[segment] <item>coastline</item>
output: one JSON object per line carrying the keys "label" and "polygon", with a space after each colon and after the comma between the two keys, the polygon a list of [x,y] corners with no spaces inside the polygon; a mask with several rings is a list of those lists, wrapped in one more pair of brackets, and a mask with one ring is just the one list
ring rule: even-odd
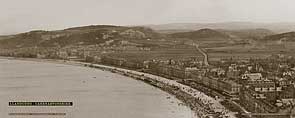
{"label": "coastline", "polygon": [[27,58],[26,58],[4,57],[0,57],[0,59],[8,59],[17,60],[32,61],[50,63],[63,64],[77,66],[82,66],[96,68],[102,70],[104,70],[123,75],[134,79],[142,81],[148,84],[156,87],[174,96],[181,101],[191,109],[197,116],[197,117],[201,118],[205,117],[209,115],[216,115],[217,112],[222,113],[230,118],[235,118],[235,117],[234,113],[229,111],[216,100],[213,98],[208,96],[201,92],[190,87],[176,82],[177,81],[167,79],[162,77],[146,73],[139,72],[132,70],[125,69],[116,67],[97,64],[93,64],[84,62],[71,61],[65,60],[47,59]]}

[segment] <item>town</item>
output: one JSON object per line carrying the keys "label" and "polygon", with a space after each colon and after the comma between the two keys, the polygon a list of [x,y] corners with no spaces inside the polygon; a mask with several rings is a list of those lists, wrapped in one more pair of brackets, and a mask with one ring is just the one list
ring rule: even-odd
{"label": "town", "polygon": [[[127,40],[123,40],[116,38],[111,38],[119,32],[114,30],[102,34],[100,38],[105,41],[95,44],[83,44],[86,42],[78,42],[73,45],[62,46],[58,44],[52,47],[41,46],[42,41],[34,46],[20,46],[16,48],[4,48],[0,50],[0,56],[28,58],[51,59],[66,60],[75,61],[106,65],[133,70],[160,76],[194,88],[218,100],[228,109],[236,113],[237,117],[243,117],[286,118],[294,115],[295,97],[295,57],[288,55],[278,53],[274,54],[266,54],[266,56],[245,56],[241,57],[233,55],[222,57],[218,59],[212,59],[211,55],[208,55],[203,43],[199,44],[190,40],[179,41],[175,40],[168,40],[164,38],[154,39],[147,36],[138,30],[128,29],[119,33],[119,36],[123,37],[132,38]],[[70,35],[58,35],[43,37],[44,41],[64,37],[71,37]],[[200,32],[213,32],[209,29],[205,29]],[[161,45],[162,42],[164,46],[154,46],[154,44]],[[137,43],[139,42],[153,42],[149,43]],[[171,43],[169,48],[166,43]],[[160,53],[164,50],[167,52]],[[176,54],[177,58],[174,57]]]}
{"label": "town", "polygon": [[[98,49],[92,49],[97,47],[95,46],[88,46],[91,51],[79,50],[78,47],[71,50],[51,52],[50,51],[46,53],[33,55],[34,54],[25,54],[19,55],[15,52],[5,56],[2,51],[2,56],[32,57],[41,58],[50,58],[79,61],[109,65],[136,70],[161,76],[171,79],[190,86],[199,90],[213,97],[223,99],[225,105],[240,113],[272,113],[273,115],[280,114],[290,115],[295,105],[294,96],[295,98],[295,74],[294,57],[287,57],[283,55],[270,55],[266,58],[252,59],[235,59],[231,58],[227,59],[223,59],[219,61],[211,62],[209,66],[205,65],[203,60],[199,61],[195,58],[184,60],[145,60],[141,62],[128,61],[128,59],[105,56],[92,56],[91,54],[102,48],[97,45]],[[147,49],[138,48],[138,50],[145,50]]]}

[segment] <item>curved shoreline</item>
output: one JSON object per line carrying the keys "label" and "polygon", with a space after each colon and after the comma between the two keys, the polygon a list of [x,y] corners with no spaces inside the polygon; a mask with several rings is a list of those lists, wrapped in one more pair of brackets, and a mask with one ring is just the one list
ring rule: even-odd
{"label": "curved shoreline", "polygon": [[229,111],[217,101],[213,98],[208,96],[201,92],[190,87],[176,82],[177,81],[167,79],[162,77],[146,73],[139,72],[132,70],[109,66],[97,64],[86,63],[84,62],[70,61],[51,59],[47,59],[25,58],[4,57],[0,57],[0,58],[7,59],[19,60],[30,61],[53,63],[63,64],[77,66],[83,66],[97,68],[103,70],[105,70],[119,74],[130,77],[131,78],[142,81],[148,84],[156,87],[170,94],[171,94],[184,103],[199,117],[201,118],[205,117],[209,115],[216,115],[217,112],[221,113],[222,111],[225,117],[226,116],[227,116],[231,118],[235,118],[235,115],[231,112]]}

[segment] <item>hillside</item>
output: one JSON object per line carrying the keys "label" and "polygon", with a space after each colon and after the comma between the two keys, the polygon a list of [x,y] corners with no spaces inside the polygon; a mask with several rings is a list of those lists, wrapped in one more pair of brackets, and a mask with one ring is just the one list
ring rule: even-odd
{"label": "hillside", "polygon": [[130,60],[139,61],[155,59],[159,59],[163,60],[174,59],[178,60],[184,58],[189,59],[192,57],[201,57],[201,55],[196,51],[194,46],[185,44],[183,40],[172,39],[163,34],[158,33],[149,28],[143,27],[128,27],[118,26],[100,25],[98,26],[87,26],[70,28],[56,31],[33,31],[4,37],[0,42],[0,55],[5,56],[39,58],[53,58],[64,59],[72,56],[87,60],[89,56],[94,57],[108,56],[127,59]]}
{"label": "hillside", "polygon": [[258,28],[260,29],[251,29],[235,30],[227,30],[221,29],[217,31],[223,32],[229,35],[233,38],[247,39],[251,39],[258,40],[264,38],[265,36],[274,35],[275,33],[270,30],[266,29]]}
{"label": "hillside", "polygon": [[118,26],[100,25],[92,26],[88,26],[71,28],[62,30],[54,31],[33,31],[14,35],[8,36],[1,38],[0,43],[0,48],[11,48],[34,47],[63,47],[69,45],[77,45],[75,44],[83,45],[98,44],[103,43],[109,40],[138,40],[150,38],[160,37],[161,35],[148,28],[142,27],[126,27]]}
{"label": "hillside", "polygon": [[210,38],[229,38],[229,36],[221,32],[215,30],[209,29],[199,29],[201,30],[186,32],[174,33],[169,35],[170,37],[179,38],[185,38],[197,40],[201,39]]}
{"label": "hillside", "polygon": [[167,35],[171,38],[178,39],[188,39],[198,43],[202,47],[221,47],[231,45],[237,42],[233,41],[230,36],[226,34],[225,33],[210,29],[199,29],[201,30],[185,32],[174,33]]}
{"label": "hillside", "polygon": [[295,32],[288,32],[286,33],[279,34],[267,36],[261,41],[282,41],[291,42],[295,42]]}

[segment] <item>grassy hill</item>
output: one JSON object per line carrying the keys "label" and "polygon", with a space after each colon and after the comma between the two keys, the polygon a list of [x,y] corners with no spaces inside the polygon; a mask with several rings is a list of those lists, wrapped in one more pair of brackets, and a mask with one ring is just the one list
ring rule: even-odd
{"label": "grassy hill", "polygon": [[237,42],[233,41],[235,40],[230,39],[232,38],[227,34],[222,32],[216,31],[218,30],[206,29],[201,29],[196,31],[183,32],[173,33],[168,35],[169,37],[183,39],[189,39],[200,44],[201,47],[217,47],[231,45]]}
{"label": "grassy hill", "polygon": [[170,32],[168,33],[160,33],[149,28],[145,27],[130,27],[106,25],[93,25],[89,26],[77,27],[54,31],[42,31],[38,30],[9,36],[0,36],[0,48],[4,49],[8,49],[10,54],[16,52],[16,51],[21,54],[36,55],[37,53],[56,54],[55,52],[65,50],[74,52],[77,50],[84,51],[84,49],[89,50],[98,55],[107,54],[115,57],[126,58],[137,60],[143,60],[156,58],[159,59],[178,59],[195,57],[201,59],[202,55],[198,53],[192,43],[196,43],[208,53],[210,59],[214,58],[238,56],[243,57],[257,57],[271,54],[284,52],[293,54],[295,45],[295,32],[290,32],[279,34],[275,34],[271,31],[266,29],[254,29],[232,30],[225,30],[203,29],[191,31],[183,30],[179,30],[175,33]]}
{"label": "grassy hill", "polygon": [[124,27],[120,26],[100,25],[92,26],[88,26],[71,28],[62,30],[54,31],[33,31],[14,35],[8,36],[1,38],[0,43],[0,48],[11,48],[34,47],[63,47],[69,45],[77,45],[75,44],[84,45],[99,44],[111,40],[139,40],[143,39],[160,37],[161,35],[148,28],[142,27]]}
{"label": "grassy hill", "polygon": [[248,39],[258,40],[264,38],[266,36],[272,35],[276,34],[272,31],[267,29],[259,28],[257,29],[251,29],[235,30],[227,30],[221,29],[217,31],[223,32],[229,35],[233,38]]}
{"label": "grassy hill", "polygon": [[286,33],[285,33],[273,35],[265,36],[267,37],[263,38],[263,41],[281,41],[285,42],[283,41],[290,42],[295,42],[295,32],[288,32]]}
{"label": "grassy hill", "polygon": [[187,38],[195,40],[197,40],[209,38],[229,38],[229,36],[221,32],[215,30],[209,29],[199,29],[201,30],[187,32],[183,32],[170,34],[171,37],[180,38]]}

